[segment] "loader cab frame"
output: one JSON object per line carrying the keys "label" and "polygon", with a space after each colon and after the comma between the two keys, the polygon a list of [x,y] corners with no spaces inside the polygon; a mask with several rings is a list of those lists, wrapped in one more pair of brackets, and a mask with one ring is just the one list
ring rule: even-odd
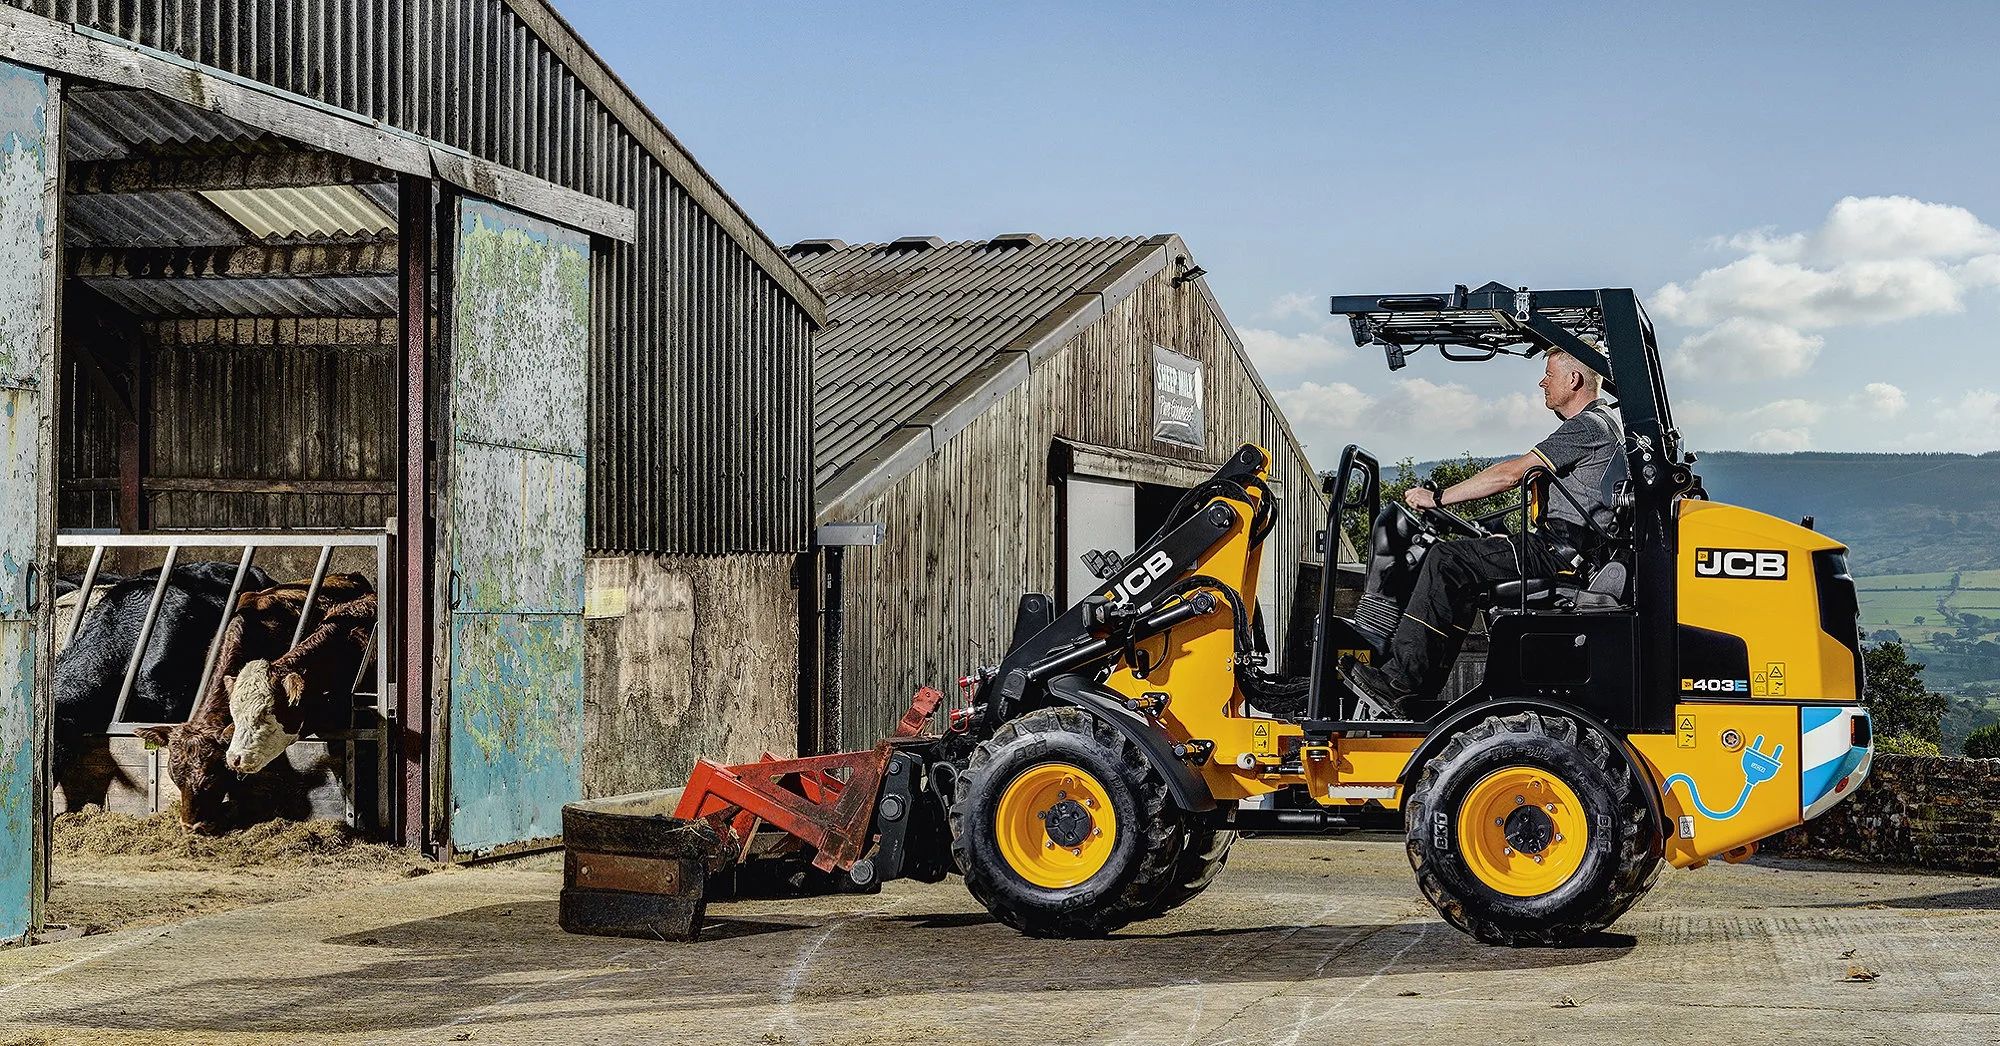
{"label": "loader cab frame", "polygon": [[[1624,425],[1626,541],[1629,545],[1630,597],[1616,610],[1589,612],[1526,610],[1496,621],[1488,680],[1422,723],[1395,724],[1417,734],[1502,689],[1518,694],[1524,690],[1583,707],[1613,730],[1669,731],[1679,690],[1675,503],[1684,495],[1702,496],[1672,419],[1652,324],[1631,289],[1533,291],[1491,283],[1472,291],[1460,285],[1447,294],[1333,296],[1330,312],[1347,316],[1357,346],[1381,345],[1391,371],[1402,368],[1410,355],[1428,345],[1453,362],[1481,362],[1505,355],[1532,357],[1560,348],[1600,374]],[[1351,695],[1337,681],[1336,672],[1353,625],[1336,615],[1336,571],[1328,571],[1329,583],[1322,588],[1305,725],[1308,737],[1357,730],[1388,731],[1394,726],[1381,721],[1355,721]],[[1344,512],[1362,508],[1373,521],[1380,502],[1380,465],[1368,452],[1351,446],[1328,483],[1328,550],[1334,550]],[[1520,679],[1524,664],[1550,666],[1552,653],[1561,653],[1540,679]]]}

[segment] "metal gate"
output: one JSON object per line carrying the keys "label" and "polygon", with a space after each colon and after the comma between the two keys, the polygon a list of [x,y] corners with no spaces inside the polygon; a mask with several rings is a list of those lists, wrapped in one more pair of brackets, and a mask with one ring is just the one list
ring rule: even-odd
{"label": "metal gate", "polygon": [[560,835],[560,806],[581,797],[584,628],[585,383],[590,329],[590,246],[586,235],[483,200],[460,198],[449,297],[451,340],[448,544],[453,559],[449,587],[448,839],[453,856],[525,848]]}
{"label": "metal gate", "polygon": [[37,564],[47,562],[53,500],[48,496],[50,457],[44,410],[53,402],[48,390],[52,368],[58,106],[55,81],[38,73],[0,61],[0,938],[16,938],[31,929],[39,901],[43,794],[40,785],[40,741],[44,720],[37,713],[37,624],[41,583]]}

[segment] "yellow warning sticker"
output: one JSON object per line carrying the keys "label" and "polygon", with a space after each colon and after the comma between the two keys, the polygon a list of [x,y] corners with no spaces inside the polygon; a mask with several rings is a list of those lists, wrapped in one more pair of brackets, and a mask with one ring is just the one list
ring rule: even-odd
{"label": "yellow warning sticker", "polygon": [[1677,748],[1696,748],[1696,717],[1691,714],[1682,714],[1677,717]]}
{"label": "yellow warning sticker", "polygon": [[1785,688],[1786,664],[1782,662],[1768,662],[1764,674],[1767,678],[1768,696],[1777,697],[1785,696],[1786,692]]}
{"label": "yellow warning sticker", "polygon": [[1253,747],[1255,751],[1262,753],[1270,751],[1271,741],[1269,728],[1266,724],[1258,723],[1253,730]]}
{"label": "yellow warning sticker", "polygon": [[1341,658],[1352,657],[1360,664],[1366,665],[1372,663],[1372,651],[1367,648],[1361,649],[1337,649],[1337,657]]}

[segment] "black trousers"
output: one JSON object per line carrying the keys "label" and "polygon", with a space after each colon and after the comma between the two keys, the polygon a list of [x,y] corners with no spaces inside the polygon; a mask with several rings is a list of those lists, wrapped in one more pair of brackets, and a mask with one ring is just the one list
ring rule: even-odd
{"label": "black trousers", "polygon": [[1438,542],[1427,551],[1411,597],[1390,643],[1390,659],[1381,669],[1402,688],[1423,698],[1433,698],[1443,687],[1473,618],[1476,595],[1500,582],[1525,578],[1565,579],[1575,576],[1574,552],[1556,545],[1540,532]]}

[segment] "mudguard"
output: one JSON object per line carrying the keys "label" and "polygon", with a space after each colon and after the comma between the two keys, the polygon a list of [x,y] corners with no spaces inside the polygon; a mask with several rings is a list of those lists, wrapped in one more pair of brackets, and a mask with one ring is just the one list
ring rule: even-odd
{"label": "mudguard", "polygon": [[1201,774],[1173,753],[1173,740],[1162,730],[1145,717],[1125,707],[1121,696],[1092,682],[1087,676],[1066,674],[1051,678],[1046,686],[1050,698],[1078,708],[1111,725],[1140,749],[1161,773],[1176,803],[1185,811],[1203,813],[1214,810],[1217,804]]}
{"label": "mudguard", "polygon": [[1475,690],[1474,695],[1445,710],[1430,728],[1424,739],[1405,764],[1401,784],[1405,793],[1415,785],[1424,765],[1441,751],[1462,728],[1492,715],[1502,716],[1531,711],[1563,716],[1576,720],[1582,728],[1598,732],[1624,758],[1628,771],[1639,777],[1655,831],[1653,847],[1657,857],[1662,850],[1666,821],[1658,790],[1653,785],[1638,754],[1625,739],[1594,716],[1564,702],[1539,698],[1485,699]]}

